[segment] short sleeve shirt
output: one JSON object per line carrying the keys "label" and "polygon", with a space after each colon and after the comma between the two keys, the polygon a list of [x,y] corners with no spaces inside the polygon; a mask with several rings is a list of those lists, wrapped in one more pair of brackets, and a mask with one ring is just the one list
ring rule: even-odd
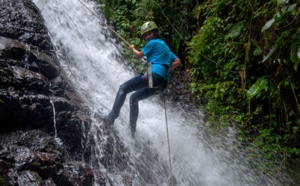
{"label": "short sleeve shirt", "polygon": [[152,63],[152,73],[155,73],[161,76],[161,77],[165,77],[168,73],[167,68],[168,70],[171,64],[177,57],[170,49],[165,42],[161,39],[153,39],[149,41],[142,50],[143,54],[147,57],[147,61],[151,63]]}

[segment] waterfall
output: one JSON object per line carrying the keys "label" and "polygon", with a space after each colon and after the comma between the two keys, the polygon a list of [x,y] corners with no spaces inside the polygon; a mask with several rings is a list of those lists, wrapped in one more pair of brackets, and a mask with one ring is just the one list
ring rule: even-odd
{"label": "waterfall", "polygon": [[[133,71],[125,65],[125,63],[116,59],[122,49],[113,38],[109,37],[109,29],[92,14],[77,0],[33,0],[40,10],[45,20],[52,41],[56,47],[61,67],[66,75],[76,87],[76,90],[87,104],[92,112],[108,113],[112,105],[119,86],[125,81],[134,76]],[[166,102],[167,108],[173,175],[176,181],[176,185],[209,186],[277,185],[266,177],[257,174],[248,166],[248,162],[238,155],[233,153],[232,147],[235,142],[235,131],[229,128],[227,137],[220,139],[215,139],[219,145],[215,145],[208,140],[202,129],[203,123],[203,113],[196,111],[189,111],[180,103]],[[134,163],[127,165],[135,171],[132,180],[132,185],[168,185],[169,179],[169,160],[164,108],[159,97],[155,96],[139,103],[140,109],[135,139],[131,138],[128,127],[129,121],[129,107],[128,100],[126,100],[119,117],[115,122],[113,128],[118,131],[119,137],[124,143],[130,154],[130,161]],[[120,177],[124,172],[111,172],[105,169],[98,160],[101,156],[101,141],[94,146],[99,155],[95,159],[102,171],[106,171],[112,178],[113,185],[126,185]],[[93,1],[86,1],[87,6],[94,10],[101,8]],[[93,117],[93,126],[98,127],[102,124]],[[140,177],[152,177],[151,184]],[[99,138],[94,135],[95,140]]]}
{"label": "waterfall", "polygon": [[53,117],[54,130],[54,134],[55,140],[57,138],[57,134],[56,121],[56,115],[55,106],[52,100],[50,98],[50,103],[52,107]]}
{"label": "waterfall", "polygon": [[53,117],[54,132],[54,138],[58,144],[62,145],[62,141],[57,137],[57,133],[56,120],[56,114],[54,102],[53,103],[52,99],[50,99],[50,103],[52,107]]}

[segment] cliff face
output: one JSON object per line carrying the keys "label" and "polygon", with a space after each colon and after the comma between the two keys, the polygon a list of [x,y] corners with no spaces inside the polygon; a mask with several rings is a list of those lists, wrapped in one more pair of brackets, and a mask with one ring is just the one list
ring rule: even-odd
{"label": "cliff face", "polygon": [[[94,170],[83,162],[78,162],[91,154],[85,146],[91,125],[91,120],[88,111],[80,99],[72,89],[72,85],[68,81],[60,72],[59,64],[42,18],[38,9],[30,0],[2,0],[0,4],[0,123],[0,185],[38,185],[42,184],[53,185],[57,184],[64,185],[90,185],[95,181],[101,185],[105,183],[105,178],[102,173]],[[56,131],[62,145],[54,138]]]}
{"label": "cliff face", "polygon": [[26,129],[42,129],[51,135],[54,135],[54,109],[56,113],[56,124],[59,132],[58,136],[66,145],[68,149],[74,151],[80,157],[81,149],[81,143],[85,141],[83,134],[87,134],[91,123],[89,116],[79,98],[74,92],[68,82],[60,73],[59,64],[42,18],[38,10],[31,1],[20,1],[15,0],[11,1],[6,0],[1,2],[0,31],[0,63],[1,67],[0,74],[0,109],[1,131],[5,130]]}

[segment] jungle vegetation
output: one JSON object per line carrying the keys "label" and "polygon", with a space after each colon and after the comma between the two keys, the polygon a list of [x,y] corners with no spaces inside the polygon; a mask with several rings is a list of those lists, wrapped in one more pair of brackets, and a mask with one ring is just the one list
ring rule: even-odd
{"label": "jungle vegetation", "polygon": [[[156,22],[159,27],[160,33],[171,48],[184,62],[183,68],[188,72],[191,79],[190,90],[196,99],[204,98],[208,101],[204,105],[207,111],[207,124],[212,126],[217,131],[222,131],[229,123],[237,125],[241,130],[240,139],[253,147],[260,149],[266,158],[271,160],[280,159],[283,164],[286,160],[299,158],[300,150],[300,77],[298,69],[300,61],[300,0],[194,0],[172,0],[168,1],[158,0],[98,0],[101,4],[109,24],[113,26],[120,35],[139,49],[144,45],[139,33],[140,27],[145,21],[152,20]],[[139,62],[135,59],[129,50],[125,50],[123,54],[128,56],[131,65],[138,71],[143,69]]]}

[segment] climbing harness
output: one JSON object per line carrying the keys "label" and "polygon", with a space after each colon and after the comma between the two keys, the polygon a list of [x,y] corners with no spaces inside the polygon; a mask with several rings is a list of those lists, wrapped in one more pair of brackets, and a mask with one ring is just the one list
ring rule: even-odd
{"label": "climbing harness", "polygon": [[149,62],[148,65],[147,76],[148,74],[148,84],[149,88],[153,88],[153,84],[152,71],[152,63]]}
{"label": "climbing harness", "polygon": [[[169,157],[170,175],[170,185],[173,186],[172,166],[171,157],[171,152],[169,136],[168,123],[167,115],[166,104],[166,98],[164,98],[164,104],[166,127],[167,135],[168,147]],[[102,22],[115,34],[121,39],[129,46],[131,45],[120,35],[112,28],[107,24],[106,24],[104,20],[102,19],[93,11],[84,3],[80,0],[77,0],[86,8],[98,19]],[[148,66],[149,64],[147,72],[148,74],[148,78],[149,88],[153,88],[152,69],[152,65],[149,61]]]}

